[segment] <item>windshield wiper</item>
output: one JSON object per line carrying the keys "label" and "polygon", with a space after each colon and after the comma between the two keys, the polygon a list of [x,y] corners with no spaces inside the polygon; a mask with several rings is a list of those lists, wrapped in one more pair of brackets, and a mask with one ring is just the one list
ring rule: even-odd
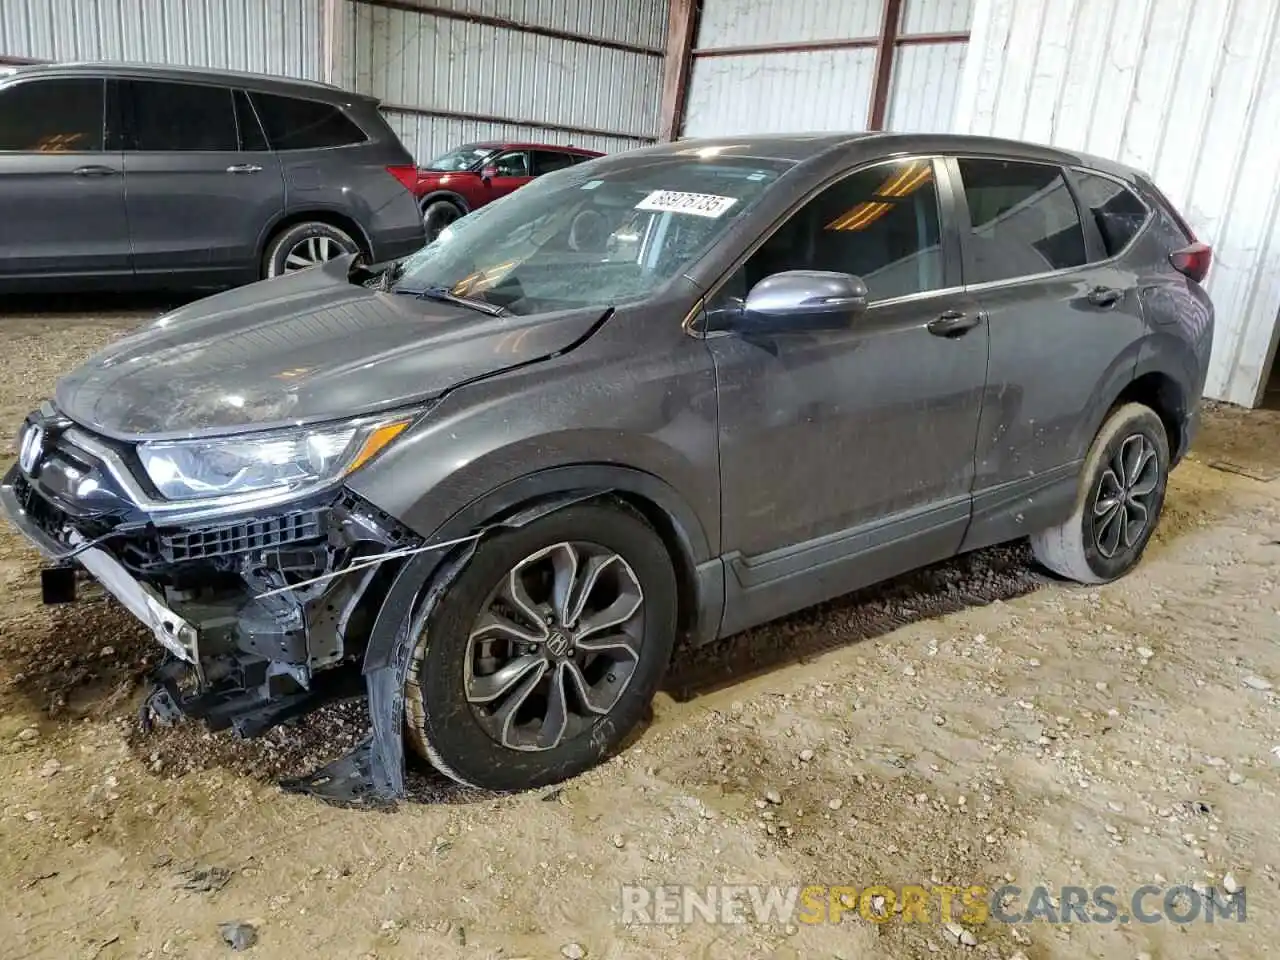
{"label": "windshield wiper", "polygon": [[449,288],[442,286],[433,286],[425,288],[397,288],[394,293],[412,296],[421,299],[445,302],[466,307],[491,316],[498,317],[507,316],[508,312],[503,307],[480,300],[453,294]]}

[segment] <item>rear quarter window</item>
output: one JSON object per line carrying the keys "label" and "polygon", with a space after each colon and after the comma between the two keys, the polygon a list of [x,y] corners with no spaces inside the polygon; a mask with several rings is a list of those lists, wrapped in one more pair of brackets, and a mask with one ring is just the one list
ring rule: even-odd
{"label": "rear quarter window", "polygon": [[1144,202],[1130,189],[1118,181],[1100,175],[1077,171],[1075,177],[1078,196],[1086,215],[1092,218],[1103,240],[1107,256],[1112,257],[1123,251],[1144,227],[1150,218],[1150,211]]}
{"label": "rear quarter window", "polygon": [[331,104],[299,98],[254,92],[251,97],[271,148],[278,151],[321,149],[361,144],[368,141],[367,134],[339,107]]}

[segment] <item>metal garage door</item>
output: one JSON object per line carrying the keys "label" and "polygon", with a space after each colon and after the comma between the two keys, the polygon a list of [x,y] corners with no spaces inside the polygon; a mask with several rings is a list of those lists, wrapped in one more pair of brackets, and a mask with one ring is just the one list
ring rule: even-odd
{"label": "metal garage door", "polygon": [[700,17],[682,135],[705,136],[758,132],[888,129],[907,131],[949,131],[966,48],[973,0],[788,0],[705,0]]}

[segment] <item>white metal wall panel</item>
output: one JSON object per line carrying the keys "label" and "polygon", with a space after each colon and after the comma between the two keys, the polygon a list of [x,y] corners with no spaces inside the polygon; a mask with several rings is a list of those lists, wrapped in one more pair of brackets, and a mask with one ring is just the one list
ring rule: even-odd
{"label": "white metal wall panel", "polygon": [[43,60],[123,60],[253,71],[322,80],[320,32],[322,0],[82,0],[0,0],[0,55]]}
{"label": "white metal wall panel", "polygon": [[1280,302],[1280,169],[1280,7],[1274,0],[1015,0],[977,0],[971,43],[957,104],[956,130],[1036,140],[1111,157],[1147,171],[1215,251],[1215,264],[1208,286],[1218,312],[1214,347],[1206,394],[1250,407],[1258,401],[1275,343]]}
{"label": "white metal wall panel", "polygon": [[[422,13],[358,3],[353,5],[350,42],[346,44],[349,85],[384,101],[407,146],[421,162],[469,139],[524,139],[575,144],[609,151],[634,147],[656,137],[662,77],[661,57]],[[496,119],[487,123],[397,112],[394,106],[440,110]],[[547,130],[543,125],[583,128],[599,132],[594,135]],[[603,6],[633,11],[627,0],[612,0]],[[644,0],[643,7],[666,10],[660,0]]]}
{"label": "white metal wall panel", "polygon": [[665,2],[624,2],[597,0],[405,0],[410,5],[431,7],[498,18],[529,25],[559,30],[661,50],[665,42],[667,7]]}
{"label": "white metal wall panel", "polygon": [[711,136],[753,133],[865,130],[875,67],[875,51],[868,48],[819,52],[759,54],[695,60],[690,83],[684,132],[688,136]]}
{"label": "white metal wall panel", "polygon": [[[857,130],[867,127],[876,56],[873,48],[843,50],[748,54],[694,59],[684,132],[686,136],[794,131]],[[696,46],[699,51],[735,47],[875,38],[880,34],[885,0],[788,0],[704,0]],[[966,48],[964,43],[922,45],[904,44],[896,48],[886,127],[903,131],[949,131]],[[961,33],[969,29],[974,0],[905,0],[900,27],[901,34]]]}
{"label": "white metal wall panel", "polygon": [[905,0],[899,32],[904,35],[915,34],[955,33],[968,31],[972,20],[974,0]]}
{"label": "white metal wall panel", "polygon": [[704,0],[696,44],[697,49],[873,37],[879,34],[884,0],[784,0]]}
{"label": "white metal wall panel", "polygon": [[888,105],[887,128],[897,132],[950,132],[952,124],[957,94],[968,45],[962,42],[902,46],[898,49],[894,63]]}

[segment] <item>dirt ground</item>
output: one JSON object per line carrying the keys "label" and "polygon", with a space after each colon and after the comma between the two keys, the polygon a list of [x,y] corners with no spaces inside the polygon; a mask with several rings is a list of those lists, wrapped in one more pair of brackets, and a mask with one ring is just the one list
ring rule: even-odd
{"label": "dirt ground", "polygon": [[[364,729],[360,705],[344,705],[255,743],[238,743],[191,726],[141,734],[134,719],[154,648],[123,612],[99,598],[56,609],[39,605],[37,556],[4,527],[0,537],[0,841],[0,957],[13,958],[220,957],[231,953],[218,924],[247,921],[258,933],[248,955],[264,958],[846,958],[1153,958],[1264,957],[1280,935],[1277,800],[1280,783],[1280,647],[1280,484],[1208,465],[1248,453],[1255,476],[1280,463],[1280,415],[1212,411],[1195,457],[1175,472],[1162,526],[1140,570],[1118,584],[1090,590],[1046,581],[1018,545],[966,557],[681,658],[644,734],[621,758],[554,791],[499,797],[460,792],[419,774],[413,801],[390,813],[343,811],[282,792],[272,781],[341,753]],[[1115,886],[1122,901],[1143,884],[1244,887],[1247,921],[946,926],[846,916],[841,924],[622,925],[622,884],[1004,885]],[[78,358],[139,322],[140,314],[44,314],[0,318],[0,424],[11,430]]]}

